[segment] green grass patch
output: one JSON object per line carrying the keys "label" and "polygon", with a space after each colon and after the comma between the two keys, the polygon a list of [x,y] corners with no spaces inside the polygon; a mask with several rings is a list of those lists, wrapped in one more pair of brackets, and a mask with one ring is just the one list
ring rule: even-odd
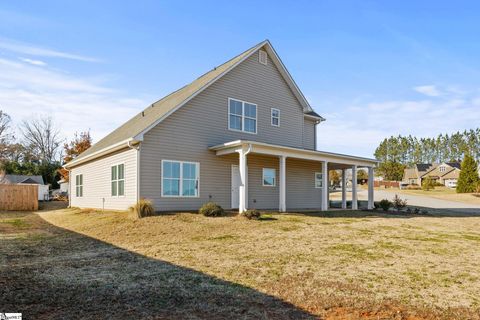
{"label": "green grass patch", "polygon": [[16,228],[22,229],[26,228],[30,226],[29,222],[28,224],[24,219],[8,219],[10,220],[5,220],[0,222],[0,223],[4,223]]}

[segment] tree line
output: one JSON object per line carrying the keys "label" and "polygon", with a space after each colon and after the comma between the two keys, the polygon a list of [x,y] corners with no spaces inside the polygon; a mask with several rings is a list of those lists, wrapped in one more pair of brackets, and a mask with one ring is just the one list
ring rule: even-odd
{"label": "tree line", "polygon": [[465,155],[471,155],[476,161],[480,160],[480,128],[449,134],[440,134],[436,137],[420,138],[410,136],[393,136],[384,139],[376,149],[374,155],[376,159],[382,161],[377,171],[386,180],[401,180],[403,175],[404,168],[417,163],[426,163],[461,162]]}
{"label": "tree line", "polygon": [[47,184],[51,184],[52,188],[58,188],[58,182],[62,177],[68,181],[68,172],[62,168],[63,164],[71,160],[79,154],[90,147],[92,140],[88,131],[76,134],[73,140],[68,143],[61,135],[57,125],[51,117],[45,116],[33,117],[20,123],[16,131],[13,126],[11,117],[0,109],[0,169],[7,174],[32,175],[41,175]]}

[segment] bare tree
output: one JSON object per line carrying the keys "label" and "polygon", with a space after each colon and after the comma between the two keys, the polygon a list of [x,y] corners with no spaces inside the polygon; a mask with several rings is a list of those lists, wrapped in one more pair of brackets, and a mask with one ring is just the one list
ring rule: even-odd
{"label": "bare tree", "polygon": [[56,129],[52,117],[44,116],[42,117],[35,118],[29,121],[24,120],[21,125],[20,128],[23,138],[23,143],[26,148],[32,150],[39,160],[43,162],[50,163],[58,160],[58,154],[61,143],[60,133],[58,129]]}
{"label": "bare tree", "polygon": [[6,113],[4,111],[0,110],[0,143],[4,144],[5,143],[11,138],[10,131],[11,124],[11,120],[10,116]]}

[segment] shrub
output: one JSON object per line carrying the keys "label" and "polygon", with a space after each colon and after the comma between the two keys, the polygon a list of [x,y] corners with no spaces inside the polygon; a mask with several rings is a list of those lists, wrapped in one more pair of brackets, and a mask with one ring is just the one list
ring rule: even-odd
{"label": "shrub", "polygon": [[382,210],[384,211],[388,211],[392,206],[392,201],[391,203],[388,199],[384,199],[382,200],[378,203],[380,208],[384,209]]}
{"label": "shrub", "polygon": [[141,218],[145,217],[152,216],[155,214],[155,209],[153,205],[152,201],[145,199],[140,199],[137,203],[133,205],[129,208],[135,219],[136,218]]}
{"label": "shrub", "polygon": [[377,210],[381,207],[380,206],[379,202],[375,201],[374,204],[374,208],[372,209]]}
{"label": "shrub", "polygon": [[473,157],[468,154],[466,154],[461,164],[461,169],[458,180],[456,189],[457,193],[469,193],[474,192],[480,180],[479,178],[477,164]]}
{"label": "shrub", "polygon": [[435,181],[430,177],[426,177],[422,182],[422,190],[427,191],[431,190],[435,188]]}
{"label": "shrub", "polygon": [[243,216],[250,220],[255,219],[255,220],[258,219],[261,215],[260,211],[259,211],[255,209],[251,209],[243,212],[242,215]]}
{"label": "shrub", "polygon": [[407,201],[402,199],[396,195],[395,196],[393,200],[393,207],[398,211],[399,211],[407,206]]}
{"label": "shrub", "polygon": [[224,210],[221,206],[214,202],[210,202],[203,204],[199,210],[199,214],[201,214],[208,217],[217,217],[225,215],[225,211]]}

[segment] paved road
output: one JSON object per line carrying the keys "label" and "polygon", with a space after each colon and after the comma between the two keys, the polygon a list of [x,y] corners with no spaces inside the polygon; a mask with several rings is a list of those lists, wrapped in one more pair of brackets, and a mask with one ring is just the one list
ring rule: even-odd
{"label": "paved road", "polygon": [[[407,199],[408,205],[414,206],[425,207],[437,209],[447,209],[450,211],[461,213],[475,213],[480,214],[480,205],[461,202],[444,200],[439,199],[426,196],[415,195],[405,194],[398,195],[403,199]],[[375,196],[375,201],[379,201],[382,199],[387,199],[392,200],[395,195],[395,192],[379,190],[375,190],[374,194]],[[366,199],[367,195],[366,189],[359,191],[359,196]]]}

